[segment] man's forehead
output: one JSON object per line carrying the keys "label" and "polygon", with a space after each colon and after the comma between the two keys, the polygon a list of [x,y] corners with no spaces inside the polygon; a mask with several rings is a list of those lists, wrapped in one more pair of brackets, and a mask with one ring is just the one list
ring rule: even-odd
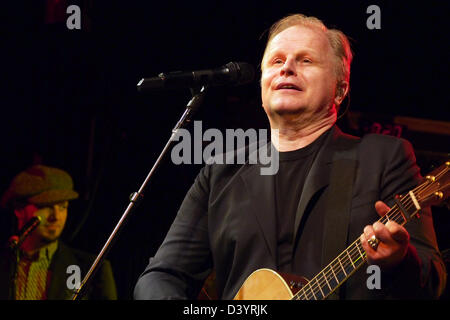
{"label": "man's forehead", "polygon": [[302,45],[305,49],[316,50],[327,50],[331,48],[328,39],[323,31],[318,27],[298,25],[294,25],[282,31],[273,37],[270,41],[268,45],[268,52],[279,50],[281,48],[286,48],[293,47],[293,48],[297,45]]}

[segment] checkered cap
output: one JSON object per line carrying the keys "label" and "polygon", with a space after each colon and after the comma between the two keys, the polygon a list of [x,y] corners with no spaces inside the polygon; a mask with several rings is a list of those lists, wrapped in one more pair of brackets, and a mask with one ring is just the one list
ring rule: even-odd
{"label": "checkered cap", "polygon": [[4,207],[13,206],[19,202],[26,202],[38,205],[44,205],[78,198],[78,193],[73,190],[73,181],[71,177],[66,171],[56,168],[40,165],[36,165],[29,168],[15,176],[6,192],[2,196],[0,204]]}

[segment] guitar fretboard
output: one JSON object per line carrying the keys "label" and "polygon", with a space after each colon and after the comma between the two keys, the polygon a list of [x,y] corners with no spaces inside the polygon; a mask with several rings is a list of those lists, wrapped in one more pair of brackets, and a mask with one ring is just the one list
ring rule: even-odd
{"label": "guitar fretboard", "polygon": [[[332,293],[366,262],[366,252],[363,250],[359,237],[335,259],[318,274],[302,287],[292,299],[295,300],[321,300],[326,298]],[[397,202],[379,221],[384,224],[391,220],[401,225],[403,225],[413,216],[417,213],[419,206],[412,190],[411,192],[400,198],[397,198]]]}

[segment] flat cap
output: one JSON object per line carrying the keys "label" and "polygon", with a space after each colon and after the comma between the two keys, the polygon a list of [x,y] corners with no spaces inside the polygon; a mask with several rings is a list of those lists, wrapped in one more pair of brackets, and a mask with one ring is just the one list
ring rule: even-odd
{"label": "flat cap", "polygon": [[71,177],[66,171],[56,168],[40,165],[35,165],[16,175],[12,181],[8,189],[3,195],[0,203],[2,207],[13,206],[17,203],[24,202],[39,205],[43,205],[55,203],[78,198],[78,193],[73,190],[73,181]]}

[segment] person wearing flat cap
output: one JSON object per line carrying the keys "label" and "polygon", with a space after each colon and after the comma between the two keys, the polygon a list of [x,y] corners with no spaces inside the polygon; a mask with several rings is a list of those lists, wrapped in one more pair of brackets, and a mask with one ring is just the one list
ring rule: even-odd
{"label": "person wearing flat cap", "polygon": [[[79,270],[81,274],[78,278],[82,280],[95,259],[95,255],[71,248],[66,245],[59,239],[67,219],[69,201],[77,199],[79,195],[73,188],[73,181],[70,175],[61,169],[40,165],[35,165],[15,176],[6,192],[2,196],[0,203],[2,207],[13,211],[17,219],[17,230],[21,230],[34,217],[40,218],[40,223],[24,240],[19,243],[17,250],[12,250],[10,246],[5,246],[0,258],[0,299],[23,300],[60,300],[71,299],[73,295],[73,279],[68,279]],[[83,295],[83,299],[113,300],[117,298],[116,286],[110,262],[105,260]]]}

